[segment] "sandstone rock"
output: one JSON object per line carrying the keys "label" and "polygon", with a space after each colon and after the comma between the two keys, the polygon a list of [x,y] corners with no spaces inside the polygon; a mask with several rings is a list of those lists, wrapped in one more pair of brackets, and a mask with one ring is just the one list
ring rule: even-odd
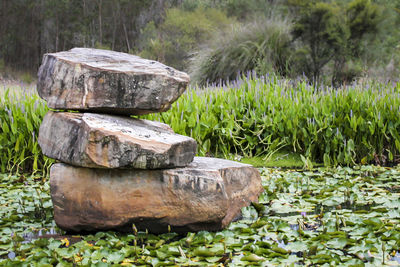
{"label": "sandstone rock", "polygon": [[85,48],[75,48],[68,51],[45,54],[38,75],[38,94],[47,101],[49,107],[55,109],[63,109],[87,111],[112,114],[144,114],[169,110],[171,105],[186,89],[189,79],[189,75],[155,61],[148,60],[132,55],[113,51]]}
{"label": "sandstone rock", "polygon": [[89,113],[78,113],[56,112],[51,111],[46,114],[40,127],[38,141],[43,153],[47,156],[77,166],[100,168],[131,168],[148,169],[178,167],[188,165],[193,159],[196,153],[196,141],[192,138],[176,134],[169,126],[163,123],[112,115]]}
{"label": "sandstone rock", "polygon": [[229,224],[231,220],[240,214],[241,208],[257,201],[259,195],[263,190],[258,170],[249,165],[220,159],[195,157],[194,161],[188,166],[183,168],[160,170],[146,170],[94,169],[74,167],[66,164],[55,164],[51,167],[50,176],[51,195],[54,207],[54,218],[59,227],[66,230],[75,232],[113,229],[121,231],[132,231],[132,223],[140,230],[147,229],[151,232],[158,233],[167,231],[170,224],[172,231],[179,232],[206,230],[213,231],[220,230]]}

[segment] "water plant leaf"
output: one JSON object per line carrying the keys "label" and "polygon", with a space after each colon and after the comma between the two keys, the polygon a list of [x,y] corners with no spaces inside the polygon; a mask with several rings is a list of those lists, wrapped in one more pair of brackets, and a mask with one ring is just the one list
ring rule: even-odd
{"label": "water plant leaf", "polygon": [[285,249],[290,251],[293,252],[297,252],[304,251],[308,250],[308,244],[301,241],[295,241],[297,242],[292,242],[285,246]]}
{"label": "water plant leaf", "polygon": [[335,238],[327,242],[327,245],[332,248],[338,249],[342,249],[346,246],[348,242],[346,238]]}
{"label": "water plant leaf", "polygon": [[266,259],[263,257],[261,257],[255,254],[248,254],[250,255],[243,256],[241,259],[241,261],[254,262],[258,262],[263,261]]}
{"label": "water plant leaf", "polygon": [[110,254],[107,257],[107,262],[114,263],[120,263],[125,257],[124,253],[118,252],[114,252]]}

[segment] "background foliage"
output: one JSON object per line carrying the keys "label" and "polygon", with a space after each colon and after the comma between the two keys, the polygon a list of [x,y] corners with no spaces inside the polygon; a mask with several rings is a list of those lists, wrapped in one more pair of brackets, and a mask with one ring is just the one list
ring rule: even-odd
{"label": "background foliage", "polygon": [[227,17],[225,13],[216,9],[198,7],[190,12],[188,11],[176,8],[167,9],[163,23],[156,27],[154,23],[149,23],[143,30],[142,34],[146,38],[142,38],[139,42],[142,48],[140,55],[145,58],[154,59],[163,62],[168,62],[168,64],[178,69],[187,69],[189,65],[189,60],[196,48],[202,43],[211,38],[216,29],[222,30],[235,21]]}
{"label": "background foliage", "polygon": [[[61,0],[21,0],[16,1],[2,1],[0,5],[0,70],[3,76],[10,72],[8,68],[25,72],[35,73],[40,63],[43,53],[70,49],[75,46],[94,47],[138,54],[148,58],[156,59],[184,71],[191,71],[194,81],[203,84],[224,79],[234,79],[238,72],[255,71],[262,76],[270,71],[290,79],[305,75],[314,82],[340,85],[361,77],[379,78],[386,81],[399,79],[400,60],[400,0],[277,0],[273,1],[257,0],[153,0],[146,1],[112,0]],[[25,80],[33,80],[26,75]]]}

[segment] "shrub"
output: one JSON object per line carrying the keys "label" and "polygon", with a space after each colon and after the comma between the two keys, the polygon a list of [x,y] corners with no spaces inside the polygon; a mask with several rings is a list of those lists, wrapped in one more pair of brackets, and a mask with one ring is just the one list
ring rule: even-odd
{"label": "shrub", "polygon": [[290,33],[291,29],[291,23],[285,19],[270,18],[272,19],[261,19],[251,23],[234,27],[227,33],[218,33],[213,39],[214,41],[207,47],[199,52],[192,65],[191,74],[193,81],[201,85],[208,83],[217,82],[221,80],[231,80],[235,79],[238,73],[255,70],[260,74],[264,74],[270,72],[275,72],[281,75],[287,74],[289,62],[291,55],[290,43],[291,41]]}
{"label": "shrub", "polygon": [[[272,5],[268,12],[254,22],[233,27],[230,32],[219,32],[205,48],[200,50],[191,67],[191,71],[194,81],[202,85],[223,80],[233,80],[239,72],[244,72],[254,70],[259,74],[273,72],[288,78],[298,77],[304,74],[315,83],[328,81],[338,87],[342,84],[351,82],[365,73],[372,62],[368,57],[372,55],[373,60],[379,59],[380,55],[369,52],[377,48],[376,36],[381,30],[379,26],[382,22],[381,9],[369,0],[353,0],[346,3],[340,1],[296,0],[288,0],[287,5]],[[224,2],[223,9],[240,11],[237,16],[243,20],[241,13],[247,14],[253,9],[252,5],[261,6],[258,0],[253,0],[249,2],[240,0],[230,0]],[[284,7],[290,7],[292,20],[281,18],[285,12]],[[392,38],[394,43],[399,38]],[[390,51],[394,51],[392,45]]]}
{"label": "shrub", "polygon": [[152,22],[147,25],[143,32],[143,38],[140,42],[139,47],[143,47],[139,54],[144,57],[160,61],[178,69],[183,70],[187,69],[187,64],[192,52],[200,43],[209,38],[215,29],[221,29],[232,23],[232,19],[228,19],[226,15],[221,11],[211,8],[206,9],[199,7],[193,11],[189,11],[173,8],[167,10],[165,19],[162,24],[157,27]]}

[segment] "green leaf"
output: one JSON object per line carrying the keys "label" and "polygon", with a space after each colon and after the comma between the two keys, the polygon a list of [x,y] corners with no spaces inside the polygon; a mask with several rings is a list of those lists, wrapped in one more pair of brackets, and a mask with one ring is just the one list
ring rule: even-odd
{"label": "green leaf", "polygon": [[255,254],[248,254],[250,255],[243,256],[241,259],[241,261],[254,262],[258,262],[263,261],[266,259],[263,257],[261,257]]}
{"label": "green leaf", "polygon": [[292,242],[288,244],[285,248],[287,250],[292,251],[290,252],[295,252],[306,251],[308,248],[307,244],[301,241],[295,241],[297,242]]}
{"label": "green leaf", "polygon": [[198,247],[194,249],[193,254],[194,256],[209,257],[215,256],[215,253],[208,248],[207,248],[203,246],[199,247]]}
{"label": "green leaf", "polygon": [[105,258],[107,258],[107,262],[116,263],[120,263],[125,257],[124,253],[118,252],[114,252],[110,254]]}
{"label": "green leaf", "polygon": [[327,242],[327,245],[332,248],[339,249],[343,249],[347,244],[347,239],[345,238],[335,238]]}

